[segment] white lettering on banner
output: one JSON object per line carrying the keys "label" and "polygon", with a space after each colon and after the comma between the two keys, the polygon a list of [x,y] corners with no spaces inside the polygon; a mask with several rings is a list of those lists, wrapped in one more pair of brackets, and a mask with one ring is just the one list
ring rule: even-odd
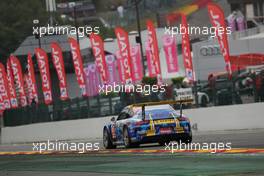
{"label": "white lettering on banner", "polygon": [[21,83],[20,78],[18,73],[17,64],[13,62],[11,62],[13,72],[14,78],[16,81],[17,79],[16,84],[18,88],[19,93],[24,93],[20,91],[22,91],[21,86],[22,86]]}
{"label": "white lettering on banner", "polygon": [[[11,82],[12,82],[11,77],[12,75],[10,74],[12,74],[10,69],[11,69],[9,64],[7,64],[7,77],[8,83],[10,94],[12,97],[15,97],[16,95]],[[13,102],[16,103],[16,104],[11,104],[13,105],[17,105],[17,103],[16,101]],[[12,101],[10,102],[12,103]]]}
{"label": "white lettering on banner", "polygon": [[77,76],[77,80],[81,82],[82,84],[84,83],[84,79],[82,74],[81,73],[80,65],[78,59],[77,53],[77,49],[71,42],[70,46],[71,44],[71,49],[73,50],[71,50],[73,58],[73,63],[75,66],[75,72]]}
{"label": "white lettering on banner", "polygon": [[24,94],[24,88],[21,84],[23,81],[19,75],[19,72],[17,63],[16,63],[12,61],[11,60],[11,65],[13,72],[14,77],[18,91],[20,95],[20,102],[22,106],[26,106],[27,105],[26,96]]}
{"label": "white lettering on banner", "polygon": [[139,70],[137,62],[138,62],[137,59],[137,55],[139,51],[138,52],[138,47],[132,47],[131,50],[131,59],[133,64],[134,62],[133,66],[133,70],[135,75],[134,76],[135,80],[136,80],[140,79]]}
{"label": "white lettering on banner", "polygon": [[42,54],[41,56],[39,52],[36,54],[38,55],[40,67],[42,74],[41,73],[43,83],[43,87],[47,88],[45,89],[50,89],[49,84],[49,82],[47,74],[47,67],[45,66],[46,64],[44,58],[44,57]]}
{"label": "white lettering on banner", "polygon": [[106,61],[108,65],[108,70],[110,74],[109,75],[109,82],[113,83],[115,81],[114,74],[115,65],[113,65],[113,64],[115,60],[114,61],[114,56],[110,55],[106,57]]}
{"label": "white lettering on banner", "polygon": [[[120,51],[121,56],[124,60],[125,74],[129,76],[130,79],[131,77],[131,72],[129,63],[128,58],[129,53],[128,52],[128,47],[125,41],[125,37],[123,37],[119,34],[121,33],[117,33],[117,37],[119,40],[121,47],[121,53]],[[126,79],[127,83],[131,82],[131,80],[127,80]]]}
{"label": "white lettering on banner", "polygon": [[149,31],[149,40],[148,38],[150,48],[153,58],[154,65],[157,73],[160,74],[160,70],[158,69],[160,69],[158,63],[158,58],[156,58],[156,56],[154,52],[155,51],[154,46],[154,39],[152,37],[153,34],[151,30],[147,30]]}
{"label": "white lettering on banner", "polygon": [[11,106],[13,107],[17,107],[18,105],[17,99],[13,97],[16,97],[16,95],[15,91],[13,87],[12,81],[13,81],[11,78],[12,75],[11,70],[11,65],[10,60],[8,60],[7,65],[7,75],[8,85],[9,89],[10,97]]}
{"label": "white lettering on banner", "polygon": [[[191,63],[192,61],[190,49],[189,39],[188,35],[190,34],[186,33],[182,35],[182,40],[183,52],[185,67],[186,67],[185,69],[186,75],[189,80],[193,80],[194,79],[194,75],[192,69],[192,63]],[[186,18],[182,18],[182,22],[184,23],[184,27],[185,29],[187,25],[185,20],[184,19]]]}
{"label": "white lettering on banner", "polygon": [[217,29],[221,28],[220,20],[220,16],[216,14],[214,14],[214,11],[210,10],[210,14],[212,18],[214,24],[217,30],[216,29],[216,33],[219,38],[219,44],[224,58],[225,58],[227,70],[230,72],[228,73],[232,73],[231,66],[230,60],[229,62],[226,58],[227,56],[228,58],[228,48],[225,47],[224,40],[224,35],[227,33],[223,32],[219,32],[219,30]]}
{"label": "white lettering on banner", "polygon": [[168,59],[169,63],[166,64],[169,64],[169,67],[174,70],[175,68],[175,66],[173,62],[174,59],[173,58],[172,47],[174,39],[173,37],[168,37],[163,41],[165,42],[164,45],[167,46]]}
{"label": "white lettering on banner", "polygon": [[63,70],[61,63],[60,65],[59,51],[55,50],[55,48],[52,48],[52,52],[54,57],[54,62],[56,69],[57,70],[60,83],[61,84],[64,86],[66,86],[66,84],[65,77],[64,79],[62,68]]}
{"label": "white lettering on banner", "polygon": [[[30,102],[34,99],[37,103],[38,101],[38,97],[36,87],[34,86],[37,86],[33,84],[32,76],[33,76],[31,72],[31,64],[28,64],[28,77],[27,81],[29,86],[28,88],[30,93],[29,97],[30,95]],[[28,63],[33,61],[31,60],[32,61],[28,61]]]}
{"label": "white lettering on banner", "polygon": [[[223,37],[224,33],[222,33],[218,32],[218,29],[217,32],[218,37],[219,35],[221,42],[220,40],[220,44],[223,56],[226,56],[227,54],[227,50],[224,46],[223,48],[224,44],[223,41]],[[218,15],[214,15],[214,12],[212,11],[210,11],[212,17],[214,21],[213,21],[217,29],[220,28],[221,26],[220,21],[219,23],[220,16]]]}
{"label": "white lettering on banner", "polygon": [[149,43],[148,43],[146,47],[146,49],[149,53],[150,68],[152,70],[148,71],[154,74],[156,74],[156,70],[154,61],[153,56],[153,52],[152,54],[151,49]]}
{"label": "white lettering on banner", "polygon": [[106,71],[103,65],[103,61],[102,52],[103,52],[105,51],[101,51],[100,47],[100,43],[95,41],[92,37],[91,43],[92,41],[92,45],[94,49],[95,58],[97,66],[99,70],[99,71],[103,78],[101,79],[106,80]]}
{"label": "white lettering on banner", "polygon": [[5,86],[3,76],[1,71],[0,74],[0,93],[1,97],[0,97],[2,101],[2,97],[4,96],[8,96],[6,90],[5,91]]}
{"label": "white lettering on banner", "polygon": [[168,64],[170,65],[170,69],[171,67],[174,71],[175,67],[175,66],[173,62],[172,48],[171,46],[169,47],[168,48],[168,54],[169,60],[168,58],[169,62]]}
{"label": "white lettering on banner", "polygon": [[0,70],[0,102],[3,102],[4,106],[6,109],[10,108],[10,103],[9,101],[7,92],[5,84],[4,79],[2,72],[4,70]]}

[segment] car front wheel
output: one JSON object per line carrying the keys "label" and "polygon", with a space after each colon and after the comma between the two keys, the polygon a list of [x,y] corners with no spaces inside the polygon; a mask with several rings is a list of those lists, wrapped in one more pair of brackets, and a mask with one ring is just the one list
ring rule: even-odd
{"label": "car front wheel", "polygon": [[113,144],[110,138],[108,131],[105,129],[104,128],[103,137],[103,144],[106,149],[112,149],[116,148],[116,145],[113,145]]}
{"label": "car front wheel", "polygon": [[124,144],[125,148],[129,148],[133,146],[131,142],[131,140],[128,132],[128,128],[126,127],[125,126],[123,132],[123,136]]}
{"label": "car front wheel", "polygon": [[192,133],[191,132],[187,134],[186,134],[178,139],[178,144],[180,142],[186,144],[188,144],[192,142]]}

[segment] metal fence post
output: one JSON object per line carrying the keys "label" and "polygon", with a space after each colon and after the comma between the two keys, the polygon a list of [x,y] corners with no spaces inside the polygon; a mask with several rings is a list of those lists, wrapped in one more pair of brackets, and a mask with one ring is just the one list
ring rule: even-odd
{"label": "metal fence post", "polygon": [[100,99],[100,95],[99,95],[96,97],[97,99],[98,108],[99,116],[101,116],[101,106]]}
{"label": "metal fence post", "polygon": [[113,113],[112,108],[112,96],[110,94],[108,97],[109,101],[109,105],[110,115],[114,114]]}

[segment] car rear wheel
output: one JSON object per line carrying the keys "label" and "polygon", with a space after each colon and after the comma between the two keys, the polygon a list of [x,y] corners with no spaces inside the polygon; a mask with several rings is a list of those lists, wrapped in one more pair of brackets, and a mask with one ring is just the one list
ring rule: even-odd
{"label": "car rear wheel", "polygon": [[104,128],[103,137],[103,144],[106,149],[112,149],[116,148],[116,145],[113,145],[113,144],[110,138],[108,131],[105,129]]}
{"label": "car rear wheel", "polygon": [[169,145],[170,141],[171,140],[162,140],[158,142],[160,146],[162,146]]}
{"label": "car rear wheel", "polygon": [[189,133],[181,137],[178,141],[179,142],[186,144],[188,144],[192,142],[192,133]]}
{"label": "car rear wheel", "polygon": [[133,147],[133,143],[132,145],[131,140],[128,132],[128,128],[126,127],[125,126],[123,132],[123,136],[124,144],[125,148],[129,148]]}
{"label": "car rear wheel", "polygon": [[207,107],[208,102],[206,96],[202,96],[201,101],[201,107]]}

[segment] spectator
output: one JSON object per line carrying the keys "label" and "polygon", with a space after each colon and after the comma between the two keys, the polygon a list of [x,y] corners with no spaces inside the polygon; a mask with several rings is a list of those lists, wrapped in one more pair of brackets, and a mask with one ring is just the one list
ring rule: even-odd
{"label": "spectator", "polygon": [[263,86],[262,81],[261,74],[257,74],[259,75],[256,75],[255,81],[256,89],[256,102],[260,102],[259,101],[261,98],[261,94],[262,84]]}
{"label": "spectator", "polygon": [[117,8],[117,13],[118,11],[119,16],[121,19],[124,18],[124,7],[121,5],[120,4]]}
{"label": "spectator", "polygon": [[259,75],[261,75],[261,81],[260,90],[259,95],[260,93],[260,98],[261,102],[264,102],[264,72],[263,72]]}

